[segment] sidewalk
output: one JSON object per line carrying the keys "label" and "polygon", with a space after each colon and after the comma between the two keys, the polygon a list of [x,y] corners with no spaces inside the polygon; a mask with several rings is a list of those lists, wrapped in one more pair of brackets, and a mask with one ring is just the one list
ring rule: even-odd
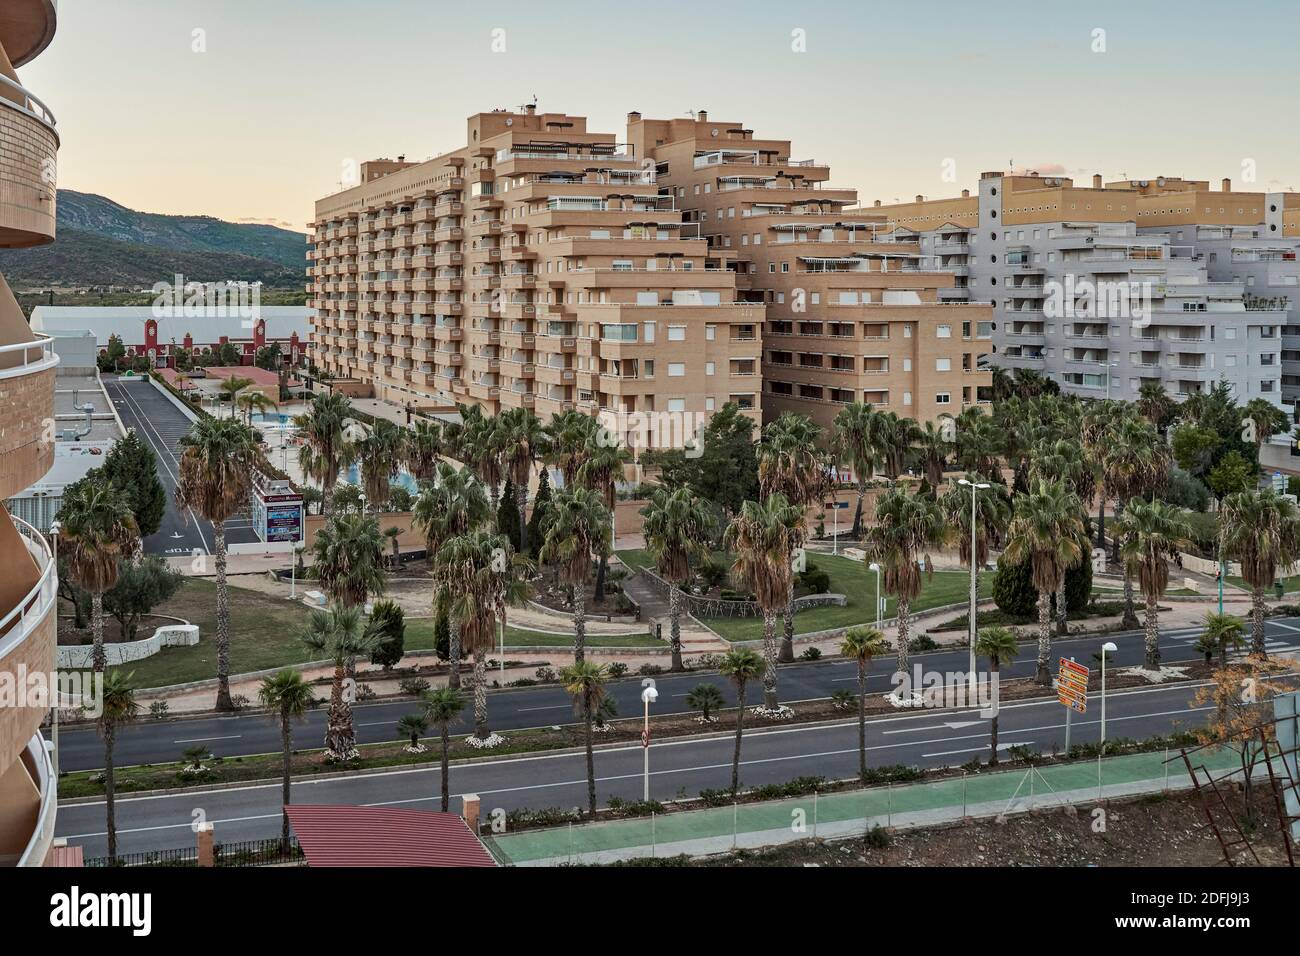
{"label": "sidewalk", "polygon": [[[1148,793],[1190,789],[1191,785],[1178,752],[1155,752],[1052,765],[1037,769],[1020,769],[964,775],[940,780],[841,792],[612,821],[484,836],[484,842],[499,861],[508,865],[550,866],[568,863],[606,863],[642,857],[716,854],[739,848],[756,848],[812,838],[845,839],[862,835],[874,827],[912,828],[960,822],[964,817],[985,818]],[[1236,753],[1227,750],[1201,753],[1199,762],[1215,770],[1229,770],[1240,765]],[[807,825],[797,833],[791,822],[797,818],[800,810]]]}

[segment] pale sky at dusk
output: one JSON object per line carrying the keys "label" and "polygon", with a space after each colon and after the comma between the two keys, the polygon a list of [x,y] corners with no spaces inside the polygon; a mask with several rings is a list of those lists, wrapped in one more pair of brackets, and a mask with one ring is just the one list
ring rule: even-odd
{"label": "pale sky at dusk", "polygon": [[[859,188],[864,200],[954,195],[986,169],[1049,165],[1071,176],[1223,178],[1260,191],[1300,187],[1300,138],[1294,44],[1300,9],[1294,2],[1214,3],[1096,2],[1087,4],[972,2],[722,2],[594,3],[572,0],[459,4],[423,0],[61,0],[59,30],[49,50],[19,73],[23,83],[53,109],[61,131],[60,186],[102,194],[137,209],[304,226],[315,199],[335,189],[343,162],[384,156],[422,159],[464,143],[464,117],[497,107],[514,108],[537,95],[540,109],[588,116],[593,129],[622,135],[627,111],[668,118],[696,109],[794,143],[793,156],[832,163],[834,185]],[[493,29],[505,29],[506,53],[491,52]],[[945,158],[956,160],[957,182],[940,180]],[[1241,183],[1243,160],[1256,162],[1257,182]],[[806,53],[791,51],[795,29],[806,31]],[[192,52],[195,29],[205,30],[206,52]],[[1105,53],[1092,52],[1096,28],[1105,29]]]}

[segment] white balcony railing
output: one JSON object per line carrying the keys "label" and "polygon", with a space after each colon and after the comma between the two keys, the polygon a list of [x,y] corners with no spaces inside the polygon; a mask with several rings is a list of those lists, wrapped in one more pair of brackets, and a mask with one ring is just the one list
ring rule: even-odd
{"label": "white balcony railing", "polygon": [[18,83],[0,73],[0,85],[18,94],[20,98],[17,102],[7,96],[0,96],[0,105],[8,106],[31,117],[49,128],[52,132],[56,131],[56,120],[51,110],[38,98]]}
{"label": "white balcony railing", "polygon": [[20,535],[27,539],[25,543],[29,553],[40,572],[37,582],[18,604],[0,619],[0,661],[22,643],[53,609],[57,590],[57,575],[49,546],[40,532],[26,522],[15,517],[13,522]]}
{"label": "white balcony railing", "polygon": [[4,345],[0,345],[0,379],[16,378],[39,372],[57,365],[59,360],[53,349],[53,338],[37,333],[35,340]]}

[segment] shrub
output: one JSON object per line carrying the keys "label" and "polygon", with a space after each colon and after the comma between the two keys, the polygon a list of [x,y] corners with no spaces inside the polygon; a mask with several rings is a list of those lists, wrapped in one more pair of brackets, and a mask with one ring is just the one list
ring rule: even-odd
{"label": "shrub", "polygon": [[832,706],[838,710],[848,710],[855,706],[857,700],[856,696],[852,691],[845,689],[841,689],[835,691],[831,696]]}
{"label": "shrub", "polygon": [[1093,578],[1091,560],[1086,555],[1084,561],[1078,566],[1067,571],[1065,581],[1067,610],[1070,615],[1078,614],[1085,611],[1091,599]]}
{"label": "shrub", "polygon": [[155,700],[150,705],[149,710],[150,716],[154,719],[163,719],[168,715],[169,709],[168,701],[164,700]]}
{"label": "shrub", "polygon": [[647,663],[641,665],[638,669],[637,673],[641,676],[656,676],[664,673],[664,668],[659,665]]}
{"label": "shrub", "polygon": [[629,669],[627,664],[622,662],[614,662],[608,666],[608,676],[614,679],[621,678],[627,675]]}
{"label": "shrub", "polygon": [[887,830],[877,824],[870,829],[864,836],[864,846],[871,849],[885,849],[889,847],[891,843],[891,838]]}
{"label": "shrub", "polygon": [[401,607],[391,600],[380,600],[375,603],[369,619],[369,625],[378,638],[378,642],[370,654],[371,663],[381,666],[385,671],[389,670],[400,661],[404,653],[404,613]]}
{"label": "shrub", "polygon": [[558,676],[555,670],[546,666],[537,668],[535,672],[535,677],[538,683],[554,683],[558,681]]}
{"label": "shrub", "polygon": [[798,576],[797,587],[812,594],[823,594],[829,592],[831,585],[829,573],[810,563]]}
{"label": "shrub", "polygon": [[920,653],[934,650],[939,647],[936,641],[927,634],[922,634],[910,639],[908,645],[909,653]]}
{"label": "shrub", "polygon": [[823,656],[821,650],[814,646],[810,646],[803,651],[800,655],[801,660],[814,661],[818,660]]}
{"label": "shrub", "polygon": [[421,677],[405,678],[399,682],[399,689],[402,694],[413,696],[420,696],[430,689],[431,685],[429,681]]}
{"label": "shrub", "polygon": [[727,580],[729,569],[725,563],[710,556],[704,558],[699,564],[696,570],[697,575],[705,591],[721,585]]}
{"label": "shrub", "polygon": [[1008,614],[1019,617],[1030,617],[1036,612],[1037,593],[1032,581],[1032,570],[1028,560],[1017,565],[1000,556],[994,577],[992,592],[995,603],[999,609]]}

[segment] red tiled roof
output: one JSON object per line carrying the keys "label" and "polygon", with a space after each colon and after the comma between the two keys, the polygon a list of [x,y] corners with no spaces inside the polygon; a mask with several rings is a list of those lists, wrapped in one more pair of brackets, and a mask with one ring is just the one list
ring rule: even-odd
{"label": "red tiled roof", "polygon": [[406,809],[336,806],[289,805],[286,811],[309,866],[463,866],[494,867],[496,862],[460,816],[450,813]]}

